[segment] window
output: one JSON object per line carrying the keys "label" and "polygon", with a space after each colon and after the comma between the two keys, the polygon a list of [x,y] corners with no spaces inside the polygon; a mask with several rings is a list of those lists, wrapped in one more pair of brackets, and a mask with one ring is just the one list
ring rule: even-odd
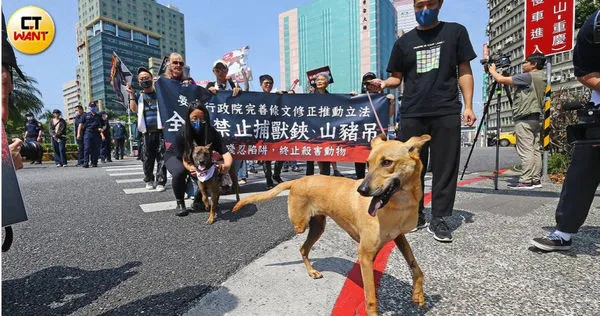
{"label": "window", "polygon": [[131,31],[126,29],[119,28],[118,32],[118,36],[122,38],[130,39],[131,37]]}

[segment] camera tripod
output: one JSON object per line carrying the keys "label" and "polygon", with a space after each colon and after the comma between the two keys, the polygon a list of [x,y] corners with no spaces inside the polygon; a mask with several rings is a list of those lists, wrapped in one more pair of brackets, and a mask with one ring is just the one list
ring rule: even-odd
{"label": "camera tripod", "polygon": [[[484,107],[484,111],[482,117],[472,144],[460,178],[462,180],[463,178],[478,138],[483,124],[489,113],[489,107],[495,91],[497,97],[496,116],[496,140],[495,144],[496,150],[495,161],[494,184],[494,189],[498,190],[499,161],[500,128],[500,119],[501,99],[502,91],[504,90],[508,99],[511,109],[513,104],[509,88],[507,85],[500,84],[495,79],[488,93],[488,99]],[[503,76],[508,76],[508,73],[503,73]]]}

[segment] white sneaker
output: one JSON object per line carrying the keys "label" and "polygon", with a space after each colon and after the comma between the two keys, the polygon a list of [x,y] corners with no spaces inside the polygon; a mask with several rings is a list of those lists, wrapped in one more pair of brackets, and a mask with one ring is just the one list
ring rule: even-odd
{"label": "white sneaker", "polygon": [[154,188],[153,183],[151,182],[147,182],[145,188],[149,190],[155,189]]}
{"label": "white sneaker", "polygon": [[161,192],[165,191],[165,186],[163,185],[157,185],[156,187],[156,191]]}

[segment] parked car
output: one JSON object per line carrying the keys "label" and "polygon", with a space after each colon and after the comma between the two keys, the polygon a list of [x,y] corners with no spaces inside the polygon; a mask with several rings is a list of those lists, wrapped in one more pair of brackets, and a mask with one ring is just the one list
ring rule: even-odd
{"label": "parked car", "polygon": [[[499,143],[501,147],[513,146],[516,145],[516,137],[515,132],[505,132],[500,134],[500,143]],[[488,146],[495,146],[496,142],[496,137],[491,137],[493,138],[488,138]]]}

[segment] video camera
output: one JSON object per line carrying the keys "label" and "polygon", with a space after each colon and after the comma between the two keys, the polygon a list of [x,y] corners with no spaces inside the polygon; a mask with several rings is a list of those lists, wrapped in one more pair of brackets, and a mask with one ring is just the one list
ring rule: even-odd
{"label": "video camera", "polygon": [[21,157],[27,158],[31,160],[40,159],[37,157],[42,157],[44,150],[42,146],[37,142],[23,142],[21,146],[20,153]]}
{"label": "video camera", "polygon": [[577,141],[580,143],[600,143],[600,104],[595,104],[592,102],[582,103],[584,102],[570,102],[565,104],[564,109],[567,110],[576,110],[579,122],[574,125],[567,126],[567,138],[570,143]]}
{"label": "video camera", "polygon": [[489,65],[491,64],[495,64],[497,68],[501,69],[510,67],[511,63],[510,56],[510,54],[503,54],[502,52],[498,52],[485,59],[481,59],[480,62],[484,67],[485,73],[489,72]]}

